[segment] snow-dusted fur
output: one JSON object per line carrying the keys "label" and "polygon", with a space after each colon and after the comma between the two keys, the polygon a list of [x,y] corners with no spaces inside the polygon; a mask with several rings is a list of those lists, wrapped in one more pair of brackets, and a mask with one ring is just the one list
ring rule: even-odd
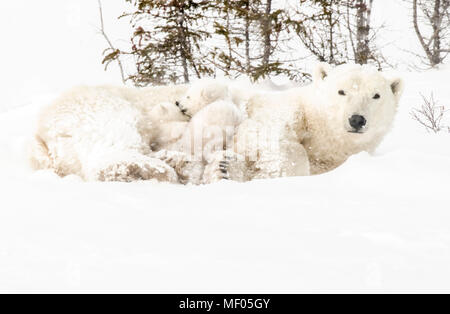
{"label": "snow-dusted fur", "polygon": [[195,168],[195,172],[190,174],[188,182],[195,184],[216,182],[222,178],[221,163],[224,160],[226,151],[232,148],[233,144],[233,140],[238,126],[242,123],[244,116],[237,106],[232,102],[224,100],[218,100],[206,106],[194,115],[182,137],[176,144],[171,146],[169,150],[183,152],[190,162],[199,164]]}
{"label": "snow-dusted fur", "polygon": [[[61,176],[76,174],[88,181],[127,181],[156,179],[160,181],[191,183],[211,183],[226,177],[239,181],[290,176],[302,176],[327,172],[339,166],[353,154],[363,151],[373,152],[391,127],[403,88],[402,79],[389,79],[373,68],[351,65],[341,66],[334,69],[325,64],[320,64],[314,74],[314,83],[309,86],[282,92],[253,93],[234,89],[220,81],[204,80],[190,86],[174,86],[140,89],[109,87],[80,87],[68,92],[41,113],[31,152],[31,162],[35,169],[52,169]],[[356,115],[363,117],[366,123],[363,128],[355,130],[349,120]]]}
{"label": "snow-dusted fur", "polygon": [[[237,127],[241,124],[245,117],[244,112],[239,106],[241,94],[232,93],[227,82],[205,79],[193,84],[177,104],[182,112],[186,115],[192,117],[182,137],[175,144],[164,147],[166,151],[178,152],[183,154],[177,158],[182,162],[183,167],[178,163],[174,163],[173,152],[169,162],[175,168],[182,182],[195,184],[215,182],[224,177],[223,162],[227,152],[232,146]],[[163,154],[158,154],[163,160],[167,160]]]}
{"label": "snow-dusted fur", "polygon": [[165,146],[169,140],[175,141],[173,129],[175,124],[188,121],[184,116],[168,109],[162,103],[173,104],[185,94],[187,86],[174,86],[139,89],[105,86],[107,87],[79,87],[69,91],[41,112],[30,158],[34,169],[52,169],[61,176],[73,174],[78,175],[88,181],[102,180],[107,181],[126,181],[156,179],[162,181],[177,182],[177,176],[173,168],[157,158],[152,158],[150,143],[156,146]]}
{"label": "snow-dusted fur", "polygon": [[166,102],[157,105],[151,110],[149,116],[152,121],[152,125],[156,127],[151,131],[152,135],[151,142],[151,147],[152,151],[166,150],[172,148],[184,135],[191,119],[187,115],[182,113],[182,112],[175,102]]}
{"label": "snow-dusted fur", "polygon": [[185,94],[178,102],[180,109],[184,111],[188,115],[192,117],[194,116],[201,110],[206,106],[218,100],[227,100],[231,99],[229,88],[227,83],[216,80],[208,79],[204,79],[196,82],[191,85],[188,90]]}
{"label": "snow-dusted fur", "polygon": [[[236,160],[230,167],[237,175],[236,180],[249,180],[257,178],[272,178],[290,176],[303,176],[313,174],[320,174],[334,169],[346,161],[349,156],[364,151],[373,152],[391,128],[403,89],[403,81],[398,78],[389,78],[371,67],[355,65],[344,65],[332,69],[328,64],[320,64],[315,71],[313,84],[305,87],[284,92],[260,94],[251,98],[248,104],[248,119],[240,126],[236,139],[236,149],[246,160]],[[363,116],[368,122],[357,134],[348,121],[355,115]]]}
{"label": "snow-dusted fur", "polygon": [[[201,80],[190,86],[174,86],[140,89],[112,87],[79,87],[69,91],[41,112],[37,129],[31,149],[30,160],[34,169],[52,169],[61,176],[78,175],[87,181],[128,181],[155,179],[162,181],[197,184],[215,182],[222,178],[221,163],[224,158],[224,152],[233,141],[236,129],[244,119],[242,112],[232,100],[226,83],[209,80]],[[186,105],[187,110],[181,109],[180,100]]]}

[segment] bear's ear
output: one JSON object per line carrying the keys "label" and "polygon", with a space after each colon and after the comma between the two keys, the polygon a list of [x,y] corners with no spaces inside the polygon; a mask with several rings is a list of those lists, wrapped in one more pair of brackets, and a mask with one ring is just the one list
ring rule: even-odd
{"label": "bear's ear", "polygon": [[328,76],[330,71],[332,70],[331,66],[327,63],[322,62],[317,65],[313,73],[313,80],[314,82],[318,82],[322,81]]}
{"label": "bear's ear", "polygon": [[169,113],[169,109],[168,104],[161,104],[161,109],[162,113],[167,115]]}
{"label": "bear's ear", "polygon": [[392,79],[390,85],[392,91],[397,101],[398,103],[404,91],[404,83],[403,79],[399,78],[394,78],[396,79]]}
{"label": "bear's ear", "polygon": [[158,104],[158,105],[154,107],[153,111],[159,112],[157,113],[163,115],[169,114],[168,113],[168,109],[165,104]]}
{"label": "bear's ear", "polygon": [[210,83],[203,87],[202,94],[202,96],[204,100],[207,104],[209,104],[216,101],[220,99],[225,99],[228,97],[229,93],[228,87],[226,84],[218,82],[210,82]]}

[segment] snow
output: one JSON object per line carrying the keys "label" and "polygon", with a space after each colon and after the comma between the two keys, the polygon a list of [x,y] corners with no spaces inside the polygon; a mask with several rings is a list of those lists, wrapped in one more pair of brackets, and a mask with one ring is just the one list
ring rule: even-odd
{"label": "snow", "polygon": [[[115,72],[104,73],[99,63],[103,42],[92,31],[96,21],[95,2],[44,0],[62,12],[74,13],[68,6],[80,3],[84,18],[92,22],[89,27],[80,22],[69,36],[83,40],[82,45],[63,38],[55,51],[36,52],[45,59],[19,68],[5,62],[3,86],[7,86],[0,109],[0,189],[0,292],[176,292],[180,293],[379,292],[450,292],[450,213],[449,208],[450,134],[429,134],[409,116],[411,109],[421,105],[421,93],[428,96],[432,92],[442,105],[449,107],[450,91],[448,87],[449,68],[424,72],[402,72],[407,87],[394,129],[373,156],[362,152],[333,172],[320,176],[259,181],[243,184],[228,182],[207,186],[177,186],[152,182],[124,183],[85,183],[76,177],[60,178],[48,171],[32,172],[26,165],[25,152],[39,108],[52,100],[62,88],[73,85],[113,82],[119,78]],[[77,48],[70,55],[80,57],[69,62],[62,56],[69,47]],[[38,28],[30,30],[34,34],[53,30],[31,21]],[[41,47],[52,45],[51,32],[40,37],[44,42]],[[24,82],[18,74],[24,71],[31,73]],[[59,20],[54,22],[67,30],[71,28]],[[19,60],[12,54],[8,60]],[[20,22],[10,21],[13,27]]]}
{"label": "snow", "polygon": [[[2,31],[2,42],[4,46],[0,60],[0,66],[2,73],[0,84],[10,88],[2,88],[2,99],[0,103],[0,112],[9,109],[14,106],[24,105],[32,101],[34,96],[63,90],[77,84],[120,83],[120,78],[118,68],[112,66],[106,73],[102,64],[102,53],[108,46],[98,32],[100,23],[97,2],[93,0],[43,0],[41,1],[0,1],[0,24]],[[118,39],[127,39],[129,26],[126,20],[117,21],[116,17],[120,16],[127,7],[119,1],[103,1],[106,30],[111,36],[115,44],[119,45],[124,41]],[[20,18],[18,18],[15,12],[20,12]]]}

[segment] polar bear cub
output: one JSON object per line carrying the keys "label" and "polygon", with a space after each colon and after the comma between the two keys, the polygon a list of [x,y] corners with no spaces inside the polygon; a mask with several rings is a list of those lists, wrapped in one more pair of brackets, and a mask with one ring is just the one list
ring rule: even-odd
{"label": "polar bear cub", "polygon": [[190,117],[183,113],[175,103],[165,102],[155,106],[149,113],[150,118],[154,127],[150,141],[152,151],[157,151],[171,147],[184,135],[189,124]]}
{"label": "polar bear cub", "polygon": [[203,79],[196,82],[191,85],[186,93],[180,100],[176,102],[177,105],[184,114],[188,116],[193,117],[206,106],[216,101],[221,100],[231,100],[230,90],[228,84],[223,81],[216,80],[210,79]]}
{"label": "polar bear cub", "polygon": [[197,82],[192,85],[181,100],[176,103],[182,113],[192,118],[186,133],[178,144],[184,147],[183,151],[188,151],[194,156],[208,159],[211,153],[218,149],[222,150],[233,137],[236,127],[240,125],[244,118],[244,113],[233,99],[228,83],[219,80],[205,79]]}
{"label": "polar bear cub", "polygon": [[[173,165],[184,182],[193,184],[210,183],[220,179],[220,163],[223,159],[226,151],[232,149],[233,141],[237,128],[244,121],[244,113],[233,100],[229,90],[229,86],[224,82],[212,80],[200,80],[192,85],[181,100],[176,103],[180,110],[185,116],[192,117],[183,134],[177,142],[163,147],[168,151],[174,151],[182,153],[184,157],[183,161],[183,165],[188,165],[190,173],[188,174],[185,168],[168,161],[169,164]],[[162,156],[162,160],[167,160]],[[190,163],[185,163],[187,159]]]}
{"label": "polar bear cub", "polygon": [[250,97],[255,94],[255,90],[260,90],[261,86],[254,85],[246,81],[231,81],[223,79],[201,79],[191,85],[183,97],[176,102],[182,112],[188,116],[193,117],[198,112],[206,106],[218,100],[226,100],[238,107],[246,115],[246,104]]}

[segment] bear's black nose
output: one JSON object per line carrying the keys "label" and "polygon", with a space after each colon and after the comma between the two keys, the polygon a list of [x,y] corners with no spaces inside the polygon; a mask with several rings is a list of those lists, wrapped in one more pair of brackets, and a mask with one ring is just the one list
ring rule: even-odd
{"label": "bear's black nose", "polygon": [[359,131],[360,130],[366,125],[367,121],[364,116],[358,115],[353,115],[349,120],[350,125],[355,131]]}

